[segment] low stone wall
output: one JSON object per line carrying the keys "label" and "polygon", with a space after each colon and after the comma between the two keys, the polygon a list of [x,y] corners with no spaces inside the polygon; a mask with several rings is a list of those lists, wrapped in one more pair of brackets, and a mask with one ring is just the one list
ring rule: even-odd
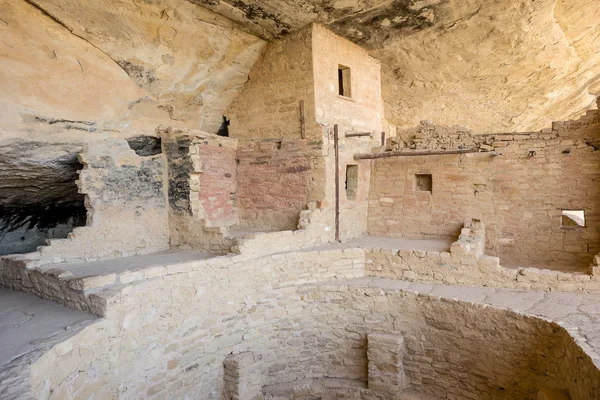
{"label": "low stone wall", "polygon": [[298,229],[293,231],[290,230],[277,232],[253,233],[235,239],[235,244],[231,249],[233,252],[244,255],[246,257],[258,257],[273,254],[313,248],[321,245],[325,245],[334,241],[334,227],[331,215],[328,210],[317,208],[316,203],[310,203],[307,210],[300,211]]}
{"label": "low stone wall", "polygon": [[[184,271],[115,288],[107,299],[107,318],[91,326],[72,338],[56,346],[31,366],[31,380],[34,398],[86,398],[93,393],[104,398],[132,399],[142,397],[150,399],[188,397],[219,400],[223,394],[226,369],[224,365],[230,354],[252,352],[267,399],[309,399],[318,392],[324,398],[380,398],[381,393],[368,388],[367,355],[369,333],[391,334],[403,337],[405,349],[402,361],[411,392],[447,399],[534,399],[540,387],[568,390],[573,399],[600,399],[600,375],[597,367],[561,326],[542,319],[488,306],[420,295],[388,285],[374,286],[363,280],[341,282],[301,284],[306,281],[324,279],[340,261],[319,253],[328,266],[310,264],[316,255],[298,253],[292,258],[223,265],[214,262],[201,266],[186,266]],[[334,274],[339,278],[360,273],[360,254],[350,251],[333,254],[346,260]]]}
{"label": "low stone wall", "polygon": [[303,259],[302,269],[309,268],[316,273],[311,282],[338,276],[338,266],[346,264],[346,253],[353,254],[355,275],[419,282],[477,287],[488,287],[550,291],[600,293],[600,274],[569,273],[531,268],[510,269],[502,267],[499,258],[483,254],[483,245],[485,238],[484,224],[479,221],[467,221],[457,241],[452,244],[449,252],[441,252],[401,249],[351,247],[337,246],[324,241],[332,235],[322,210],[314,208],[303,212],[304,229],[248,235],[242,238],[216,237],[215,242],[231,241],[233,254],[206,259],[174,264],[156,265],[86,276],[75,276],[68,270],[68,266],[49,268],[35,267],[36,259],[29,259],[27,255],[0,258],[0,284],[6,287],[27,292],[72,308],[102,316],[106,316],[108,300],[105,289],[165,276],[180,274],[190,270],[200,270],[208,266],[250,265],[275,262],[280,263],[293,263]]}
{"label": "low stone wall", "polygon": [[367,269],[366,274],[369,276],[420,282],[469,286],[482,286],[503,288],[526,289],[545,291],[555,290],[568,292],[573,291],[583,291],[589,293],[600,293],[600,277],[582,273],[576,274],[530,268],[509,269],[501,266],[497,257],[487,256],[476,257],[448,252],[442,252],[370,248],[365,250],[366,257],[365,264]]}
{"label": "low stone wall", "polygon": [[494,287],[537,290],[542,291],[583,291],[589,293],[600,293],[600,275],[584,273],[568,273],[550,270],[531,268],[506,268],[501,266],[499,257],[485,255],[485,225],[481,220],[466,220],[458,240],[452,244],[449,252],[441,252],[405,249],[373,248],[364,248],[365,254],[366,276],[396,279],[409,281],[468,286]]}

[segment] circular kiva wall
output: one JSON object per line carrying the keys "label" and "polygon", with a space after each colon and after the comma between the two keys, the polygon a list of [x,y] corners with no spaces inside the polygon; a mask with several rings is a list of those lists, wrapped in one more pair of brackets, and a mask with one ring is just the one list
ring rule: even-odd
{"label": "circular kiva wall", "polygon": [[99,321],[48,352],[32,365],[30,379],[34,398],[86,399],[253,399],[257,389],[267,399],[361,399],[409,393],[425,396],[409,398],[470,399],[536,399],[541,388],[567,391],[572,399],[600,399],[600,373],[593,363],[563,328],[551,322],[502,309],[420,295],[395,289],[365,287],[365,280],[359,279],[337,284],[311,284],[273,288],[266,271],[276,271],[256,265],[265,259],[250,262],[234,272],[215,266],[124,286],[109,299],[107,318]]}

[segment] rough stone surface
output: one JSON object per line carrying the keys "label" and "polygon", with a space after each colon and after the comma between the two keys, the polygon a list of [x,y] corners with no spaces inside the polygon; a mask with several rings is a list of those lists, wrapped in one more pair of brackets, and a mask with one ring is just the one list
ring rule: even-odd
{"label": "rough stone surface", "polygon": [[52,143],[22,140],[16,141],[0,141],[0,254],[24,253],[35,251],[38,246],[45,245],[48,238],[66,238],[68,233],[75,227],[85,225],[86,221],[86,213],[83,194],[78,193],[76,182],[78,178],[78,170],[83,169],[76,156],[82,147],[72,143]]}
{"label": "rough stone surface", "polygon": [[[367,388],[367,333],[402,334],[405,342],[404,368],[411,391],[439,398],[532,398],[542,386],[566,390],[575,398],[597,398],[600,375],[592,360],[598,360],[594,327],[596,315],[582,308],[587,304],[592,311],[595,296],[544,294],[481,288],[476,296],[455,288],[376,279],[339,280],[360,274],[355,261],[361,251],[338,251],[327,254],[291,253],[283,259],[268,256],[254,261],[223,258],[187,264],[179,273],[152,278],[133,285],[118,286],[99,294],[107,303],[106,319],[96,323],[47,353],[30,367],[34,397],[43,398],[55,392],[69,398],[94,390],[109,397],[134,398],[142,394],[158,398],[166,395],[193,394],[202,398],[220,398],[226,380],[223,368],[229,353],[239,354],[247,351],[263,355],[260,369],[267,398],[288,398],[303,387],[315,393],[321,378],[337,379],[337,386],[331,390],[332,381],[321,386],[322,393],[346,393],[354,387],[366,394],[378,393]],[[325,279],[328,275],[338,277],[335,282],[308,284]],[[518,304],[518,314],[499,307],[511,307]],[[81,380],[82,386],[71,387],[73,380]],[[121,357],[111,358],[118,347]],[[452,300],[464,298],[474,304]],[[560,321],[562,327],[545,319]],[[275,285],[266,290],[265,282]],[[121,379],[110,378],[117,372]],[[85,372],[78,366],[87,365]],[[122,366],[127,358],[127,370]]]}
{"label": "rough stone surface", "polygon": [[38,1],[11,0],[2,5],[3,18],[0,51],[6,61],[1,87],[3,91],[0,132],[9,134],[16,126],[31,129],[61,128],[89,131],[112,129],[124,131],[137,127],[150,135],[161,121],[216,132],[221,124],[223,111],[247,79],[247,73],[264,45],[264,41],[239,29],[236,24],[204,8],[184,0],[171,0],[137,3],[125,0],[71,3],[60,0]]}
{"label": "rough stone surface", "polygon": [[[377,236],[416,237],[456,236],[465,218],[478,218],[486,223],[486,250],[488,254],[500,257],[503,265],[526,266],[560,266],[567,270],[586,270],[599,250],[598,213],[597,206],[600,196],[597,187],[599,155],[596,142],[600,134],[600,112],[594,111],[579,120],[553,123],[553,128],[546,132],[476,136],[461,139],[457,133],[434,129],[423,133],[416,145],[441,150],[441,155],[376,159],[373,164],[369,210],[369,233]],[[463,143],[467,140],[487,141],[494,144],[495,153],[489,152],[458,155],[443,155],[444,148],[450,150],[452,137]],[[562,210],[585,210],[585,227],[564,227],[562,223]],[[416,184],[416,174],[431,174],[433,183],[432,191],[421,191]],[[448,143],[439,148],[441,142]],[[444,131],[445,135],[434,134]]]}
{"label": "rough stone surface", "polygon": [[[0,55],[7,53],[7,77],[0,78],[11,94],[0,100],[1,146],[10,150],[0,157],[0,185],[16,175],[19,184],[9,184],[0,204],[70,201],[73,172],[61,173],[76,152],[82,167],[77,182],[79,198],[85,196],[87,224],[35,252],[0,257],[0,284],[101,317],[55,335],[56,324],[46,322],[40,332],[54,335],[15,353],[14,343],[30,335],[17,335],[7,342],[8,365],[0,366],[0,397],[10,399],[163,399],[164,398],[282,400],[533,400],[558,394],[584,400],[600,399],[600,349],[598,295],[600,295],[600,255],[597,248],[596,157],[600,113],[591,110],[579,121],[558,122],[536,133],[474,134],[488,123],[503,127],[510,114],[510,125],[536,124],[541,114],[530,113],[530,106],[547,112],[543,118],[581,108],[587,90],[572,95],[574,86],[594,87],[596,73],[559,50],[568,41],[554,29],[566,15],[576,15],[558,0],[525,1],[519,9],[507,4],[381,1],[323,3],[167,0],[129,4],[127,1],[63,4],[62,0],[7,1],[0,8]],[[385,101],[387,89],[409,110],[437,111],[440,82],[453,75],[454,62],[436,58],[452,46],[459,58],[473,50],[454,36],[463,30],[483,47],[503,33],[518,40],[509,46],[497,80],[514,86],[515,94],[490,89],[489,65],[470,64],[461,68],[470,77],[471,67],[481,72],[463,91],[445,81],[441,115],[456,124],[447,128],[423,119],[417,128],[396,130],[399,115],[410,119],[420,112],[398,114],[397,103]],[[573,47],[583,57],[595,20],[582,19],[581,28],[562,28],[579,38]],[[406,48],[420,70],[394,70],[395,81],[405,86],[381,85]],[[6,324],[0,328],[11,336],[30,321],[8,302]],[[44,53],[39,64],[65,86],[52,81],[37,91],[42,74],[31,72],[32,54]],[[564,222],[564,210],[586,210],[585,226]],[[512,51],[532,47],[528,64],[513,63]],[[535,92],[520,109],[528,114],[511,113],[514,97]],[[494,107],[476,118],[464,114],[476,127],[462,122],[463,110],[479,112],[486,104]],[[540,67],[549,51],[560,61],[549,70]],[[355,44],[316,24],[302,28],[303,22],[322,21]],[[265,41],[271,40],[246,81],[246,74]],[[67,81],[68,61],[81,75]],[[31,13],[34,26],[28,32],[22,20]],[[499,45],[487,59],[494,62],[505,47]],[[526,11],[526,30],[514,16]],[[387,237],[363,237],[370,228]],[[449,157],[447,150],[478,152]],[[384,108],[391,109],[392,124],[384,120]],[[47,159],[38,143],[49,143]],[[13,54],[14,45],[25,48],[21,56]],[[404,164],[385,157],[402,155]],[[540,108],[538,95],[550,98]],[[428,240],[407,239],[408,232]],[[422,45],[436,42],[438,52]],[[66,177],[55,186],[50,177]],[[485,47],[477,49],[479,55],[490,55]],[[539,262],[553,270],[533,268]],[[512,260],[529,265],[513,268]]]}
{"label": "rough stone surface", "polygon": [[284,35],[311,22],[321,22],[337,33],[367,48],[383,65],[383,96],[386,106],[386,116],[393,124],[406,128],[416,125],[420,120],[428,119],[444,125],[458,124],[472,128],[477,132],[526,131],[542,129],[554,120],[572,119],[594,105],[594,96],[600,95],[599,48],[600,4],[583,0],[555,0],[489,3],[481,0],[473,0],[459,3],[441,0],[412,1],[402,0],[388,1],[380,0],[331,2],[322,0],[296,1],[215,1],[195,0],[202,4],[239,22],[263,37]]}

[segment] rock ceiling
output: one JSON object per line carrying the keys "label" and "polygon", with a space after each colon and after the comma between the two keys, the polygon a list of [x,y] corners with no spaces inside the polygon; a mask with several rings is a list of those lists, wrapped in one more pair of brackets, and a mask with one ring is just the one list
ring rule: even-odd
{"label": "rock ceiling", "polygon": [[382,61],[383,85],[386,119],[402,128],[413,126],[425,119],[448,125],[463,125],[480,132],[525,131],[548,127],[551,121],[576,117],[595,103],[593,97],[600,94],[600,1],[588,0],[232,0],[5,0],[0,6],[0,135],[15,127],[40,125],[40,121],[53,121],[44,128],[60,129],[77,127],[89,131],[106,130],[152,132],[159,120],[216,133],[224,110],[242,86],[266,42],[285,35],[315,21],[368,49],[372,55]]}
{"label": "rock ceiling", "polygon": [[383,89],[387,119],[401,127],[416,125],[420,119],[430,119],[437,123],[465,125],[478,131],[490,132],[535,130],[549,126],[551,121],[574,118],[595,104],[594,96],[600,95],[600,1],[588,0],[342,0],[264,0],[260,1],[222,0],[193,0],[238,22],[262,37],[281,36],[313,21],[321,22],[339,34],[370,50],[373,55],[382,61]]}

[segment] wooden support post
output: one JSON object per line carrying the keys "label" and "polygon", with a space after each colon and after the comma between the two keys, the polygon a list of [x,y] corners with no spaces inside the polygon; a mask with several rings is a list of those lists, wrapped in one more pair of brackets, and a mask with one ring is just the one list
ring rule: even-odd
{"label": "wooden support post", "polygon": [[335,240],[340,243],[340,179],[339,175],[340,171],[339,160],[339,137],[338,126],[337,123],[334,127],[334,142],[335,164]]}
{"label": "wooden support post", "polygon": [[305,123],[305,109],[304,100],[301,100],[300,103],[300,110],[301,134],[301,138],[304,139],[306,138]]}

